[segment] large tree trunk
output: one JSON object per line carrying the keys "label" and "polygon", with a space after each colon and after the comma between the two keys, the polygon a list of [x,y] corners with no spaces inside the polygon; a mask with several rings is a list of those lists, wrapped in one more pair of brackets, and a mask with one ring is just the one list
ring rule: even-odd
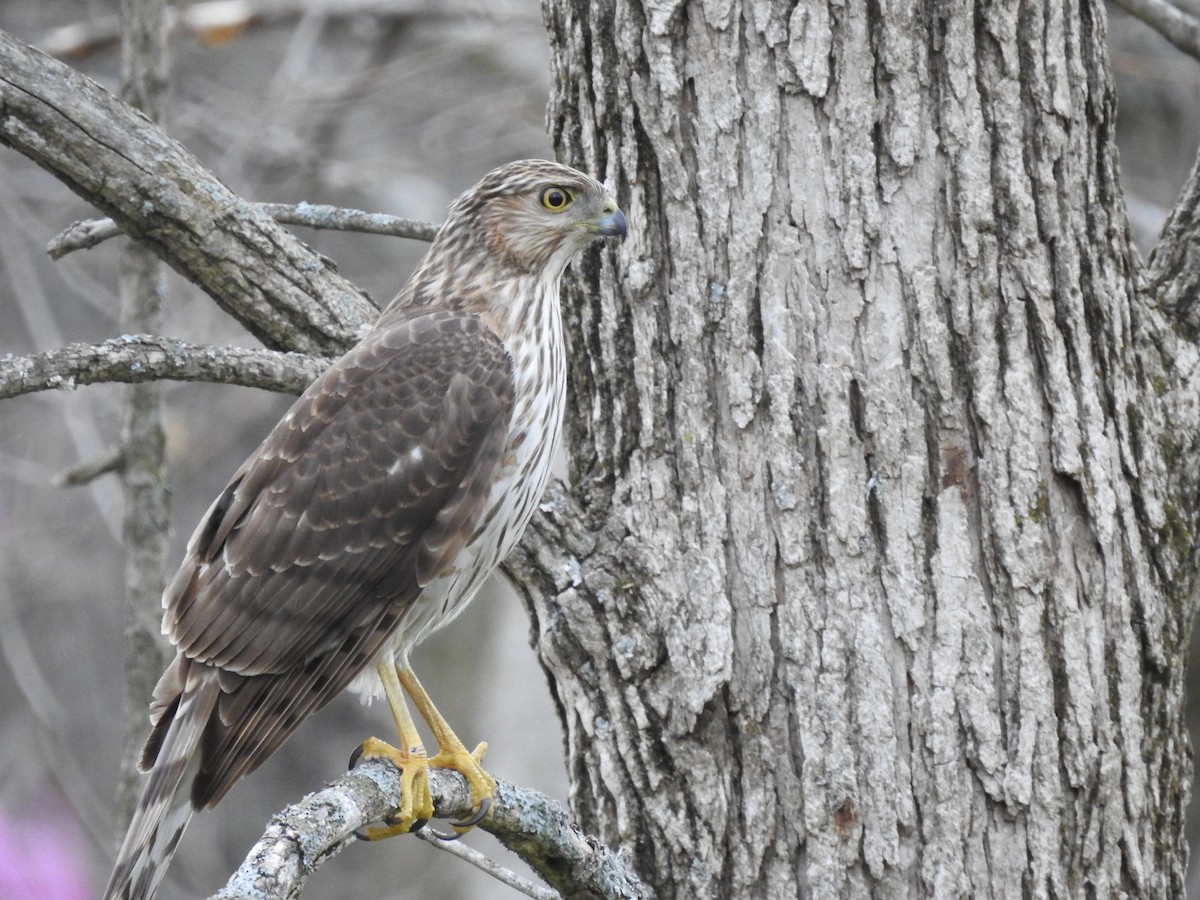
{"label": "large tree trunk", "polygon": [[633,225],[624,251],[604,258],[567,302],[572,343],[572,492],[549,497],[535,535],[516,560],[566,730],[575,813],[584,829],[631,849],[641,873],[663,897],[727,896],[902,897],[1181,896],[1190,753],[1181,718],[1185,641],[1191,614],[1195,522],[1193,349],[1142,288],[1119,188],[1103,8],[1093,3],[957,4],[607,3],[546,2],[557,84],[550,120],[561,155],[614,184]]}

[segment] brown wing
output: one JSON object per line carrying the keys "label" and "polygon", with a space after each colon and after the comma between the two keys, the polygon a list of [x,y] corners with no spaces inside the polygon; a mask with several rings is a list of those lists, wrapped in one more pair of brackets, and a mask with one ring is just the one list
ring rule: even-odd
{"label": "brown wing", "polygon": [[[201,771],[192,790],[197,806],[213,802],[241,775],[259,765],[305,717],[337,695],[380,650],[424,585],[451,563],[473,530],[501,460],[513,404],[512,362],[496,337],[476,317],[442,310],[414,317],[368,336],[309,388],[230,482],[192,537],[185,562],[166,592],[165,628],[183,657],[210,666],[223,691],[202,741]],[[171,718],[174,700],[170,670],[155,694],[156,727],[142,759],[148,765]],[[175,666],[183,672],[195,665],[182,659]]]}

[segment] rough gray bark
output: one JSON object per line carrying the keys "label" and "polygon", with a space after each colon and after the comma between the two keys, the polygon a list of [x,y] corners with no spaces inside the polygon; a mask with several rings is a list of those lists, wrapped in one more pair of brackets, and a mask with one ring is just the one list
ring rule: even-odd
{"label": "rough gray bark", "polygon": [[592,4],[545,3],[557,78],[550,119],[560,154],[613,183],[632,224],[629,242],[570,294],[572,491],[555,497],[511,567],[524,591],[567,734],[575,812],[584,828],[629,849],[659,897],[876,897],[1181,896],[1190,755],[1181,715],[1185,640],[1194,607],[1196,356],[1163,307],[1184,266],[1147,289],[1127,230],[1112,138],[1115,110],[1104,45],[1104,8],[1094,3],[868,5],[703,2]]}

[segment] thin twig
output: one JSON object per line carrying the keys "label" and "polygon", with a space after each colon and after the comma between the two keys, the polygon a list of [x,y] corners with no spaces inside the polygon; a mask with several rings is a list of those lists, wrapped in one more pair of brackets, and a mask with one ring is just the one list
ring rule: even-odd
{"label": "thin twig", "polygon": [[111,218],[102,218],[74,222],[47,243],[47,252],[52,259],[58,259],[76,250],[89,249],[123,232]]}
{"label": "thin twig", "polygon": [[433,847],[449,854],[479,869],[504,884],[536,900],[561,900],[561,895],[556,891],[536,884],[497,863],[484,854],[458,841],[449,841],[441,838],[427,830],[417,831],[417,836]]}
{"label": "thin twig", "polygon": [[1179,50],[1200,61],[1200,19],[1196,18],[1165,0],[1114,0],[1117,6],[1160,33]]}
{"label": "thin twig", "polygon": [[[418,240],[428,242],[432,240],[439,226],[435,224],[384,214],[320,204],[301,203],[297,204],[259,203],[254,205],[281,224],[304,226],[315,229],[347,231]],[[55,260],[77,250],[89,249],[123,232],[110,217],[76,222],[47,242],[47,253]]]}
{"label": "thin twig", "polygon": [[380,213],[372,213],[351,208],[344,208],[321,204],[302,203],[298,204],[261,203],[256,204],[281,224],[299,225],[312,228],[351,231],[431,242],[436,234],[439,225]]}
{"label": "thin twig", "polygon": [[133,335],[111,339],[100,344],[70,344],[55,350],[28,356],[0,358],[0,399],[52,389],[70,390],[79,385],[111,382],[130,383],[169,380],[226,383],[297,395],[331,363],[333,359],[300,353],[188,344],[174,339],[142,335]]}
{"label": "thin twig", "polygon": [[51,483],[57,487],[72,487],[86,485],[95,479],[111,472],[119,471],[124,465],[125,454],[121,444],[114,444],[98,455],[75,465],[54,476]]}

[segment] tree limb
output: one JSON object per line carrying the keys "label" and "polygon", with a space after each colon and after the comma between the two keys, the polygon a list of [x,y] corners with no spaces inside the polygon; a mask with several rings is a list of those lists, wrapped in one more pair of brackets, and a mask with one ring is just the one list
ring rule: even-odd
{"label": "tree limb", "polygon": [[143,115],[76,71],[0,31],[0,141],[31,158],[108,215],[125,231],[202,289],[269,347],[324,353],[343,352],[378,315],[374,305],[324,259],[270,219],[264,212],[233,194],[182,147]]}
{"label": "tree limb", "polygon": [[193,345],[174,339],[141,335],[110,339],[100,344],[75,343],[55,350],[28,356],[0,358],[0,399],[51,389],[69,390],[79,385],[111,382],[138,383],[165,379],[170,380],[228,383],[297,395],[331,363],[333,359],[279,351]]}
{"label": "tree limb", "polygon": [[[338,853],[354,840],[354,831],[393,814],[400,804],[400,770],[385,760],[367,760],[323,790],[310,795],[276,815],[241,866],[211,900],[272,900],[298,897],[306,880],[324,860]],[[499,781],[491,810],[479,827],[493,834],[565,897],[598,900],[651,897],[648,888],[642,884],[624,859],[570,825],[564,809],[541,793]],[[454,773],[434,768],[428,777],[437,817],[464,817],[472,812],[466,780]]]}
{"label": "tree limb", "polygon": [[1200,61],[1200,21],[1194,17],[1165,0],[1114,0],[1116,5],[1145,24],[1157,31],[1178,49]]}
{"label": "tree limb", "polygon": [[[425,241],[432,241],[439,226],[430,223],[384,214],[320,204],[258,203],[254,205],[280,224],[297,225],[317,229],[349,231]],[[111,218],[77,221],[47,243],[47,252],[55,260],[77,250],[89,249],[123,232]]]}
{"label": "tree limb", "polygon": [[1200,335],[1200,303],[1196,302],[1200,294],[1200,154],[1168,219],[1163,226],[1160,240],[1151,253],[1147,267],[1148,286],[1164,310],[1176,317],[1191,340]]}

